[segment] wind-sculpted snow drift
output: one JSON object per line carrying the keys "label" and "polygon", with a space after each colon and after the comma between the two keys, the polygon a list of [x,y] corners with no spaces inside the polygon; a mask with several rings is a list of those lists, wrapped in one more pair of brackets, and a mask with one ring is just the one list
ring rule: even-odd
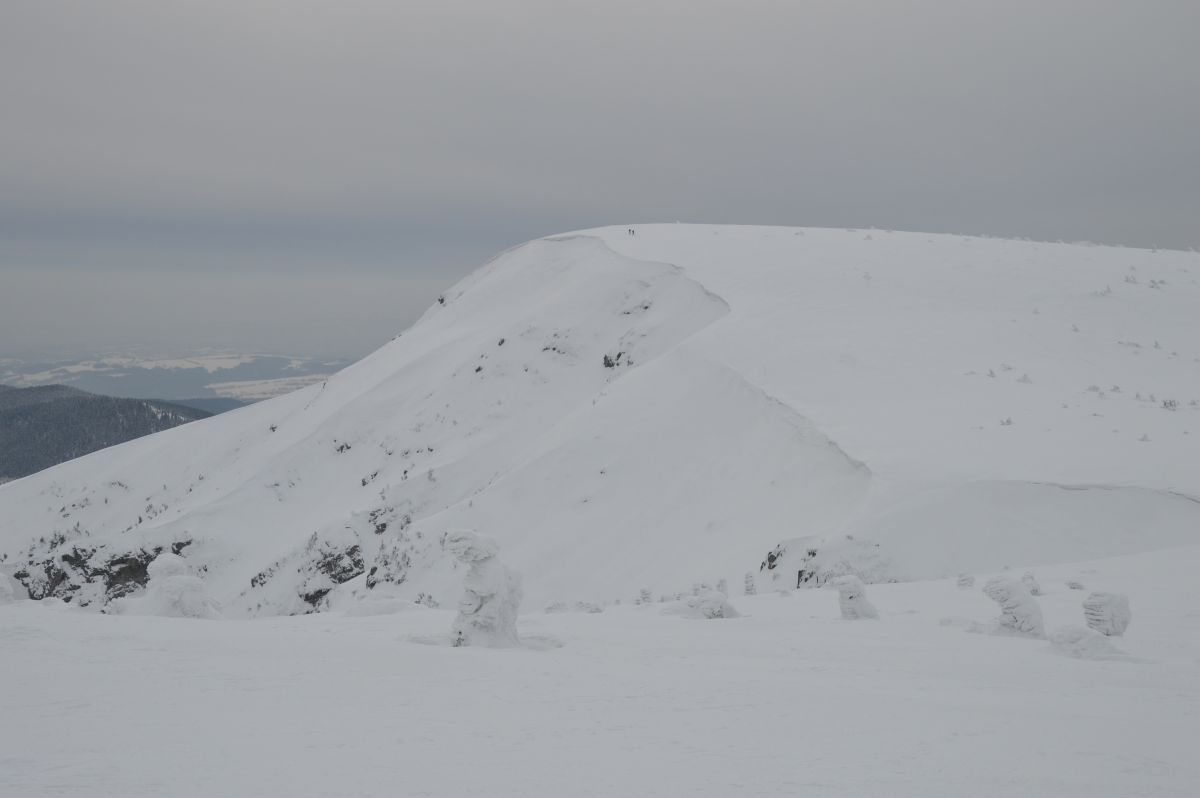
{"label": "wind-sculpted snow drift", "polygon": [[317,386],[88,456],[0,487],[0,558],[33,597],[59,596],[92,608],[145,591],[149,565],[160,553],[182,554],[226,616],[299,613],[351,604],[374,590],[428,603],[453,603],[461,583],[446,531],[471,527],[498,540],[510,565],[524,575],[529,606],[669,594],[743,574],[770,552],[758,588],[789,588],[852,573],[869,582],[989,572],[1195,543],[1200,520],[1200,475],[1193,466],[1200,418],[1199,255],[887,232],[661,225],[595,230],[531,242],[500,256],[444,294],[416,324],[375,353]]}

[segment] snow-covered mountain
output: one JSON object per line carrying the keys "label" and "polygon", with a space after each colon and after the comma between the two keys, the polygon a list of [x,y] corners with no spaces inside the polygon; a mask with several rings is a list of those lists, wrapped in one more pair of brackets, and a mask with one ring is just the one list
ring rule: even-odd
{"label": "snow-covered mountain", "polygon": [[447,292],[414,326],[372,355],[316,386],[88,456],[0,488],[0,557],[34,595],[55,594],[95,606],[139,589],[154,551],[181,552],[231,614],[302,613],[384,594],[453,601],[462,576],[442,546],[446,530],[473,527],[500,540],[506,561],[524,574],[529,605],[686,591],[696,582],[753,578],[777,587],[852,569],[870,581],[934,578],[955,573],[1114,556],[1200,543],[1200,254],[864,230],[653,225],[594,230],[537,240],[506,252]]}

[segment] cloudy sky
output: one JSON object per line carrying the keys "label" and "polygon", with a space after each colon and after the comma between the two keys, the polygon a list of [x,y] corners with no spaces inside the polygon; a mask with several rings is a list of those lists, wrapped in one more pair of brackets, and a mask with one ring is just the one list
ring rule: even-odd
{"label": "cloudy sky", "polygon": [[362,355],[408,324],[436,295],[495,251],[535,236],[601,224],[665,220],[912,229],[1185,248],[1200,245],[1200,5],[1192,0],[770,2],[686,0],[407,2],[209,0],[205,2],[4,0],[0,14],[0,355],[145,344],[171,349],[214,346],[326,355]]}

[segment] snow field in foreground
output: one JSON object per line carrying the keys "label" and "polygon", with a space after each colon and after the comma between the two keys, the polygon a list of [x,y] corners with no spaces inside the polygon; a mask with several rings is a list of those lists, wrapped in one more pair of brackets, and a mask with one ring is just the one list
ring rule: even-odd
{"label": "snow field in foreground", "polygon": [[[1055,655],[1048,641],[970,634],[939,622],[948,616],[988,622],[998,610],[979,588],[960,589],[955,579],[869,587],[881,619],[869,623],[841,621],[836,590],[809,590],[733,598],[743,617],[713,623],[663,614],[659,605],[609,607],[604,613],[545,614],[527,607],[519,622],[521,638],[541,646],[502,650],[449,647],[454,610],[417,607],[392,615],[356,617],[333,614],[233,622],[99,615],[51,602],[21,602],[0,607],[0,784],[13,796],[555,796],[922,795],[1191,796],[1200,780],[1194,749],[1200,722],[1200,619],[1194,604],[1200,546],[1107,560],[1035,569],[1048,630],[1081,623],[1084,592],[1066,587],[1069,580],[1130,595],[1134,623],[1116,644],[1137,660],[1089,661]],[[446,645],[416,644],[441,637]]]}

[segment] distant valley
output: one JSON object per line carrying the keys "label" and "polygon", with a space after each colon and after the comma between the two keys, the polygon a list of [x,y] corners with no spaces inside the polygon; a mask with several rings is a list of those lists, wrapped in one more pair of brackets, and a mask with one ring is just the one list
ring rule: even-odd
{"label": "distant valley", "polygon": [[0,385],[0,483],[10,481],[107,447],[214,415],[213,411],[186,405],[153,400],[101,396],[62,385],[54,385],[22,388]]}
{"label": "distant valley", "polygon": [[345,359],[294,357],[285,355],[212,352],[166,355],[119,352],[70,357],[0,358],[0,384],[21,388],[52,385],[62,385],[109,396],[136,398],[153,397],[174,401],[199,399],[228,400],[202,408],[215,413],[243,404],[273,397],[323,380],[350,363]]}

